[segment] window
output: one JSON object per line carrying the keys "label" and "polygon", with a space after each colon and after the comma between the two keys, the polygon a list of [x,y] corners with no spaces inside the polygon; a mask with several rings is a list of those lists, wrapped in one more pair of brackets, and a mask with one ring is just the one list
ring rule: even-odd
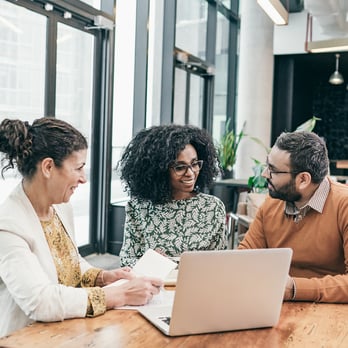
{"label": "window", "polygon": [[[92,146],[91,136],[92,106],[93,72],[93,56],[94,36],[58,22],[57,47],[57,73],[56,96],[56,116],[72,124],[86,136],[90,147]],[[89,240],[89,220],[90,174],[91,157],[89,148],[86,168],[87,183],[80,185],[70,199],[74,209],[74,216],[76,227],[76,241],[78,245],[88,244]]]}
{"label": "window", "polygon": [[[5,1],[0,1],[0,115],[0,121],[6,118],[18,118],[32,122],[34,119],[43,115],[44,105],[45,69],[46,22],[46,17]],[[5,175],[6,180],[0,179],[0,201],[3,201],[10,192],[20,182],[20,175],[15,171],[8,170]]]}

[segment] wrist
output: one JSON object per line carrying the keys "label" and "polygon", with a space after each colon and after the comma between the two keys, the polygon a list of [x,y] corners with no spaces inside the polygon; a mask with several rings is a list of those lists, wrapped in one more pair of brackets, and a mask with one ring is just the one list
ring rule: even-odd
{"label": "wrist", "polygon": [[105,280],[105,272],[106,271],[102,270],[98,273],[96,280],[95,285],[96,286],[102,287],[106,285]]}

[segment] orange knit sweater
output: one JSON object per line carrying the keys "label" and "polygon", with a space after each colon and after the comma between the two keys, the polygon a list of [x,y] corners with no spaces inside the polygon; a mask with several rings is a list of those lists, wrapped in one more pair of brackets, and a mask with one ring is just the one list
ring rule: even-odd
{"label": "orange knit sweater", "polygon": [[296,300],[301,301],[348,303],[348,186],[330,181],[330,191],[324,206],[323,212],[319,213],[312,208],[301,221],[297,223],[290,217],[284,214],[285,202],[280,200],[268,197],[264,203],[259,209],[256,217],[244,239],[237,248],[274,248],[289,247],[293,249],[293,257],[290,269],[290,274],[294,279],[296,286]]}

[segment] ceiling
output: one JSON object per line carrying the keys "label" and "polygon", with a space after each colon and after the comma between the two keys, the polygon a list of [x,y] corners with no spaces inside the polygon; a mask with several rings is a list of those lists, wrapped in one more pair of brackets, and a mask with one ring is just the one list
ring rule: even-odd
{"label": "ceiling", "polygon": [[[304,10],[313,15],[313,19],[321,30],[321,33],[333,38],[339,38],[348,37],[348,21],[347,23],[348,4],[348,0],[304,0]],[[328,53],[326,54],[316,55],[316,67],[322,71],[335,71],[335,53]],[[339,71],[343,74],[346,84],[348,81],[348,52],[340,52]]]}
{"label": "ceiling", "polygon": [[334,38],[338,38],[348,36],[348,23],[347,19],[348,13],[348,0],[304,0],[304,10],[308,11],[313,17],[313,21],[317,23],[321,29],[323,34],[330,36]]}
{"label": "ceiling", "polygon": [[348,0],[280,0],[285,8],[291,13],[305,11],[309,13],[313,16],[313,20],[318,24],[322,31],[322,34],[334,37],[335,38],[346,36],[348,36]]}
{"label": "ceiling", "polygon": [[[285,8],[289,10],[290,13],[305,11],[309,13],[313,16],[313,24],[315,22],[323,35],[333,38],[339,38],[348,37],[348,0],[281,0]],[[308,69],[315,71],[320,72],[329,76],[335,69],[335,53],[323,53],[319,54],[312,54],[298,55],[296,58]],[[348,83],[348,52],[340,52],[339,71],[344,75],[346,83]],[[315,58],[315,64],[313,61]]]}

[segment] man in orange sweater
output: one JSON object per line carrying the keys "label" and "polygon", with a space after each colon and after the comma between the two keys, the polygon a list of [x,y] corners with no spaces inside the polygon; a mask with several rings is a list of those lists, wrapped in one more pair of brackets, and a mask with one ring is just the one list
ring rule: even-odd
{"label": "man in orange sweater", "polygon": [[267,166],[262,175],[268,179],[269,196],[260,208],[244,239],[240,242],[239,249],[256,248],[274,248],[289,247],[293,249],[293,258],[291,263],[290,272],[283,300],[348,303],[348,186],[333,181],[328,178],[329,159],[325,141],[313,132],[294,132],[292,133],[283,133],[279,136],[267,158]]}

